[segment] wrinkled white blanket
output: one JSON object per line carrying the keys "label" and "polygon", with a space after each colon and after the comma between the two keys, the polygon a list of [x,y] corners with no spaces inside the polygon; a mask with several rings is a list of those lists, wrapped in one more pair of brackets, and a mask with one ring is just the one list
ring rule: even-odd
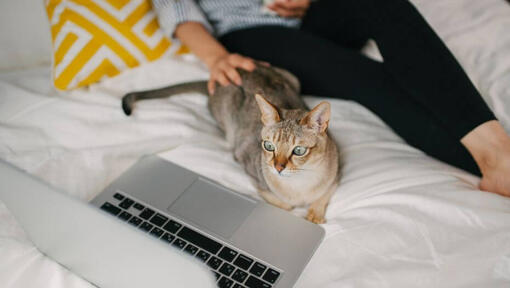
{"label": "wrinkled white blanket", "polygon": [[[344,164],[341,185],[332,200],[327,213],[326,237],[296,286],[303,287],[510,287],[510,199],[476,190],[477,178],[430,158],[406,144],[370,112],[354,102],[331,100],[332,108],[331,132],[340,145]],[[161,86],[189,80],[206,79],[208,75],[205,69],[194,61],[166,58],[138,68],[85,90],[78,90],[65,95],[57,95],[50,87],[49,67],[0,74],[0,157],[84,201],[90,200],[143,154],[158,153],[163,157],[213,179],[242,193],[257,197],[251,182],[231,156],[230,150],[206,108],[206,97],[196,94],[180,95],[168,99],[140,102],[131,118],[127,118],[121,112],[119,100],[124,92]],[[502,0],[465,0],[433,1],[414,1],[453,52],[508,130],[510,124],[510,5]],[[0,202],[0,287],[39,287],[72,288],[92,286],[38,252],[5,207]],[[320,98],[307,97],[306,101],[311,107],[319,102]]]}

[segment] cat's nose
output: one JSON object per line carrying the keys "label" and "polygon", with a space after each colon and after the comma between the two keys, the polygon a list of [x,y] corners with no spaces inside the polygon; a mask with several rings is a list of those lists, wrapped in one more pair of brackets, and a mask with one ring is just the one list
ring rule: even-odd
{"label": "cat's nose", "polygon": [[281,171],[285,169],[285,167],[286,163],[281,163],[279,162],[275,164],[275,169],[279,172],[277,173],[281,173]]}

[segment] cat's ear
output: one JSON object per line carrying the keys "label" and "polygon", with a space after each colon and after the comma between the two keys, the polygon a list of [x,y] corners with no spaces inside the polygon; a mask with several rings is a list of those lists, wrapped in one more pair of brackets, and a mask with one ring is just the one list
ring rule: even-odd
{"label": "cat's ear", "polygon": [[259,94],[255,94],[255,98],[261,112],[261,120],[265,126],[273,125],[274,124],[280,121],[280,116],[275,106],[274,106],[261,95]]}
{"label": "cat's ear", "polygon": [[301,119],[300,124],[316,130],[317,132],[322,133],[327,129],[330,118],[330,104],[327,102],[321,102],[310,111]]}

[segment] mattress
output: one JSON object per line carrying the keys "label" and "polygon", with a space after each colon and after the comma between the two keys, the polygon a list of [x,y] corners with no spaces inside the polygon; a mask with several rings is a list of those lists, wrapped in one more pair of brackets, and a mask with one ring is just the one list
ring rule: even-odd
{"label": "mattress", "polygon": [[[409,146],[371,112],[354,102],[305,96],[308,105],[313,106],[324,100],[329,100],[333,108],[329,131],[340,146],[343,166],[341,183],[332,199],[326,214],[325,238],[295,287],[510,287],[510,199],[477,190],[478,178],[427,156],[422,152]],[[57,93],[51,88],[50,67],[37,67],[0,74],[0,158],[84,201],[89,201],[144,154],[157,154],[242,193],[259,198],[249,178],[233,159],[231,150],[207,109],[205,96],[192,93],[138,103],[133,116],[125,117],[120,108],[120,98],[128,91],[147,89],[190,80],[207,79],[207,70],[193,58],[172,58],[168,57],[129,71],[96,85],[64,94]],[[453,52],[506,129],[510,131],[510,6],[503,0],[466,0],[432,1],[420,0],[415,3]],[[39,252],[33,245],[4,205],[0,202],[0,287],[36,287],[73,288],[93,286]],[[365,52],[376,56],[376,47],[372,45]],[[298,208],[294,213],[301,217],[305,211]]]}

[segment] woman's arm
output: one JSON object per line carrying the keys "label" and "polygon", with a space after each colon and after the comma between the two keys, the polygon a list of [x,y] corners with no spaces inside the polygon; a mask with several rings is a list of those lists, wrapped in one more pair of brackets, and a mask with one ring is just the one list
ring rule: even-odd
{"label": "woman's arm", "polygon": [[210,71],[210,79],[208,85],[208,89],[210,94],[214,93],[215,82],[219,82],[221,85],[226,86],[232,82],[241,86],[241,77],[235,68],[241,68],[251,72],[255,67],[253,59],[236,54],[229,53],[223,45],[217,41],[201,23],[195,22],[185,22],[178,25],[174,35],[194,53],[199,58],[206,64]]}
{"label": "woman's arm", "polygon": [[241,78],[235,68],[240,68],[251,71],[255,68],[254,60],[235,54],[230,54],[211,34],[213,29],[203,12],[194,0],[152,0],[154,9],[158,15],[158,19],[161,26],[167,35],[177,37],[195,54],[206,64],[210,71],[211,75],[208,85],[209,92],[212,94],[214,91],[215,81],[224,86],[228,85],[232,82],[239,85],[241,84]]}
{"label": "woman's arm", "polygon": [[186,22],[177,26],[174,35],[194,53],[199,58],[210,68],[214,65],[213,64],[218,58],[228,54],[228,51],[205,29],[203,25],[197,22]]}

